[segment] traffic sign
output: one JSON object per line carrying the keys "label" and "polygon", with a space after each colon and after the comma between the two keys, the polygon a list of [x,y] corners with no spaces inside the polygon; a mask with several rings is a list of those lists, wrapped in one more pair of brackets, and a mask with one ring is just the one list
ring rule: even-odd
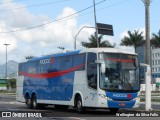
{"label": "traffic sign", "polygon": [[97,22],[98,34],[108,35],[113,36],[114,35],[113,30],[113,26],[108,24],[98,23]]}

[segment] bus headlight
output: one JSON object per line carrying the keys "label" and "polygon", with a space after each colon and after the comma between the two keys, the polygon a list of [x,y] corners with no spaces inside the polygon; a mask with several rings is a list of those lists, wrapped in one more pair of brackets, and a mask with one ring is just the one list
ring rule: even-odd
{"label": "bus headlight", "polygon": [[140,99],[140,96],[137,96],[137,97],[133,99],[135,101]]}
{"label": "bus headlight", "polygon": [[111,101],[114,100],[108,97],[107,98],[108,101]]}
{"label": "bus headlight", "polygon": [[112,99],[103,94],[99,94],[99,97],[100,95],[103,99],[107,100],[112,101]]}
{"label": "bus headlight", "polygon": [[139,100],[140,100],[140,95],[136,95],[138,96],[132,100],[136,100],[134,101]]}
{"label": "bus headlight", "polygon": [[106,95],[100,94],[98,95],[105,99],[107,100],[107,99]]}

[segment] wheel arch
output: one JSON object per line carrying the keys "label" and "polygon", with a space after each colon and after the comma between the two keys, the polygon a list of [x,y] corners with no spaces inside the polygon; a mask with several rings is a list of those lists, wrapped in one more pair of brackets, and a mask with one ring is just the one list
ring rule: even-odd
{"label": "wheel arch", "polygon": [[82,102],[82,106],[84,106],[84,101],[83,94],[80,92],[76,92],[74,95],[74,105],[76,108],[76,102],[78,101],[76,101],[80,95]]}
{"label": "wheel arch", "polygon": [[30,94],[28,93],[30,92],[26,92],[24,95],[25,100],[27,97],[31,98]]}

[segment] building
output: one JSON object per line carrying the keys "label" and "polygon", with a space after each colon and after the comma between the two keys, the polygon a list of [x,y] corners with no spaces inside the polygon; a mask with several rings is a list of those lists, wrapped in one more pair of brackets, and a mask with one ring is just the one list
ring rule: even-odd
{"label": "building", "polygon": [[160,48],[153,48],[152,51],[152,78],[157,79],[155,78],[160,78]]}
{"label": "building", "polygon": [[[155,80],[156,78],[160,78],[160,48],[152,48],[151,51],[151,68],[152,76],[152,80]],[[146,63],[145,60],[146,62],[145,53],[146,49],[145,45],[141,45],[143,46],[137,47],[136,52],[138,55],[138,59],[140,63]],[[143,81],[144,80],[145,68],[141,67],[140,70],[140,79]]]}

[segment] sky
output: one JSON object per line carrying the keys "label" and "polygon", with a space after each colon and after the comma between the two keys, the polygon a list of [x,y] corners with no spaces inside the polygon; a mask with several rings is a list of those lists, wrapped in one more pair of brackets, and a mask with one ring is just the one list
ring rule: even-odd
{"label": "sky", "polygon": [[[26,56],[39,56],[60,52],[62,51],[57,47],[63,47],[67,50],[71,51],[74,50],[74,43],[75,37],[79,30],[84,26],[89,26],[94,27],[95,25],[93,7],[89,7],[93,5],[93,0],[0,0],[0,60],[0,64],[5,63],[5,59],[6,47],[4,44],[11,44],[7,47],[8,53],[8,60],[14,60],[18,62],[23,62]],[[116,48],[125,49],[130,51],[134,51],[132,47],[125,47],[119,45],[123,37],[127,35],[128,30],[132,31],[137,30],[142,31],[145,37],[145,10],[144,3],[140,0],[95,0],[96,4],[96,14],[97,22],[100,23],[109,24],[113,25],[114,36],[104,36],[103,40],[107,40],[113,44],[116,43]],[[160,16],[159,12],[160,4],[160,0],[152,0],[150,7],[150,34],[154,33],[158,33],[160,26]],[[90,28],[84,28],[77,37],[77,49],[85,49],[79,44],[83,41],[88,41],[89,36],[94,33],[95,30]]]}

